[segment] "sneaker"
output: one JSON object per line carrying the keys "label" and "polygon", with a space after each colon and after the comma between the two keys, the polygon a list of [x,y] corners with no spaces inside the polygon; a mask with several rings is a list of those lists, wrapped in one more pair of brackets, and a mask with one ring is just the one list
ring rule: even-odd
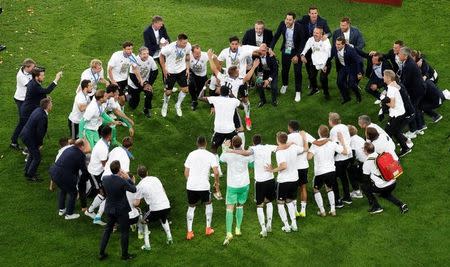
{"label": "sneaker", "polygon": [[312,89],[308,95],[309,96],[311,96],[319,93],[319,89],[315,88],[313,89]]}
{"label": "sneaker", "polygon": [[186,240],[192,240],[194,237],[194,232],[192,231],[188,231],[186,236]]}
{"label": "sneaker", "polygon": [[381,100],[377,100],[373,103],[376,105],[377,105],[381,104]]}
{"label": "sneaker", "polygon": [[215,232],[213,228],[211,227],[206,227],[205,231],[205,235],[208,236],[210,236]]}
{"label": "sneaker", "polygon": [[412,141],[410,140],[412,139],[408,139],[406,142],[406,144],[408,148],[412,148],[414,145]]}
{"label": "sneaker", "polygon": [[58,213],[59,216],[61,216],[65,215],[66,211],[66,209],[60,209]]}
{"label": "sneaker", "polygon": [[363,197],[363,195],[361,191],[359,190],[355,190],[350,193],[351,198],[362,199]]}
{"label": "sneaker", "polygon": [[144,240],[144,234],[142,232],[138,232],[138,239],[142,240],[143,238]]}
{"label": "sneaker", "polygon": [[368,211],[372,214],[377,214],[383,212],[383,208],[379,207],[371,207],[373,208]]}
{"label": "sneaker", "polygon": [[178,91],[178,88],[177,87],[173,87],[172,89],[172,93],[174,93]]}
{"label": "sneaker", "polygon": [[106,224],[106,223],[102,221],[100,216],[95,216],[95,218],[93,220],[93,224],[102,225],[100,226],[105,226]]}
{"label": "sneaker", "polygon": [[435,123],[436,123],[440,121],[443,117],[442,115],[437,115],[439,116],[435,117],[432,118],[434,124]]}
{"label": "sneaker", "polygon": [[333,217],[337,216],[336,215],[336,211],[329,211],[331,212],[327,213]]}
{"label": "sneaker", "polygon": [[296,217],[300,217],[300,212],[296,211],[295,213]]}
{"label": "sneaker", "polygon": [[[424,135],[425,134],[424,130],[420,129],[422,130],[418,130],[415,132],[416,136],[419,135]],[[426,127],[425,125],[424,127]]]}
{"label": "sneaker", "polygon": [[428,129],[426,125],[425,125],[420,129],[419,130],[419,131],[423,131]]}
{"label": "sneaker", "polygon": [[141,250],[151,251],[149,250],[151,250],[151,246],[149,246],[143,245],[142,247],[141,245]]}
{"label": "sneaker", "polygon": [[80,215],[76,213],[69,215],[65,215],[65,219],[68,220],[76,219],[80,217]]}
{"label": "sneaker", "polygon": [[235,235],[237,236],[241,236],[242,234],[241,230],[239,228],[235,228]]}
{"label": "sneaker", "polygon": [[166,117],[167,116],[168,104],[164,103],[161,110],[161,115],[162,117]]}
{"label": "sneaker", "polygon": [[272,232],[272,226],[270,225],[266,225],[266,231],[269,232],[267,233]]}
{"label": "sneaker", "polygon": [[301,100],[301,93],[300,92],[296,92],[295,99],[294,98],[295,102],[300,102]]}
{"label": "sneaker", "polygon": [[317,210],[317,215],[322,217],[326,217],[326,213],[325,212],[321,212],[320,209],[318,212]]}
{"label": "sneaker", "polygon": [[414,133],[410,131],[409,131],[405,133],[404,132],[404,136],[410,139],[413,139],[417,137],[418,136]]}
{"label": "sneaker", "polygon": [[303,211],[299,213],[299,217],[305,218],[306,216],[306,211]]}
{"label": "sneaker", "polygon": [[410,153],[411,151],[412,153],[412,149],[410,148],[406,150],[402,150],[399,154],[399,155],[397,156],[402,157]]}
{"label": "sneaker", "polygon": [[18,143],[11,143],[10,146],[10,148],[14,149],[19,151],[22,150],[22,149]]}
{"label": "sneaker", "polygon": [[91,212],[88,211],[90,210],[86,210],[84,213],[85,215],[93,219],[95,218],[96,214],[97,213]]}
{"label": "sneaker", "polygon": [[400,209],[402,214],[406,213],[410,210],[409,209],[407,205],[408,204],[403,204]]}
{"label": "sneaker", "polygon": [[173,244],[173,239],[170,235],[170,237],[167,237],[166,244],[169,245]]}
{"label": "sneaker", "polygon": [[283,85],[280,90],[281,95],[282,94],[285,94],[287,90],[288,86],[287,85]]}
{"label": "sneaker", "polygon": [[291,232],[291,227],[289,226],[284,226],[280,229],[284,232],[287,233]]}
{"label": "sneaker", "polygon": [[223,200],[223,198],[220,192],[217,192],[213,193],[213,195],[216,199],[217,200]]}
{"label": "sneaker", "polygon": [[181,105],[176,104],[175,107],[177,115],[177,116],[182,117],[182,114]]}
{"label": "sneaker", "polygon": [[227,234],[223,243],[224,246],[230,245],[229,244],[233,238],[233,235],[231,233],[227,233]]}
{"label": "sneaker", "polygon": [[259,234],[260,237],[263,238],[267,237],[267,230],[262,230]]}
{"label": "sneaker", "polygon": [[335,204],[335,207],[338,208],[339,208],[339,209],[344,207],[344,204],[342,200],[338,200]]}
{"label": "sneaker", "polygon": [[352,200],[350,199],[342,199],[342,202],[349,205],[352,204]]}
{"label": "sneaker", "polygon": [[249,131],[251,131],[252,123],[251,119],[249,118],[251,117],[246,117],[245,120],[246,125],[246,129]]}
{"label": "sneaker", "polygon": [[293,232],[297,232],[298,230],[298,228],[296,224],[291,224],[291,229]]}

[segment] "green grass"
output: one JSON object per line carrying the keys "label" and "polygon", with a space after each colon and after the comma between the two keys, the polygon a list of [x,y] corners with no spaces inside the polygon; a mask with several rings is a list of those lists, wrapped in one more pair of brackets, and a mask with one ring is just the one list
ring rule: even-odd
{"label": "green grass", "polygon": [[[173,39],[179,32],[187,32],[191,42],[219,51],[227,45],[227,37],[236,34],[240,36],[258,19],[264,19],[268,27],[274,30],[286,11],[291,10],[303,15],[312,1],[221,1],[91,1],[10,1],[3,1],[4,12],[0,17],[0,42],[8,45],[8,50],[0,53],[0,74],[2,128],[0,171],[1,176],[0,197],[0,262],[1,266],[38,265],[98,265],[96,258],[102,229],[91,224],[86,216],[76,221],[67,222],[57,216],[56,193],[47,191],[47,181],[41,184],[28,184],[22,176],[23,155],[8,149],[10,135],[17,119],[16,108],[12,98],[15,88],[15,75],[23,58],[30,57],[48,69],[46,84],[50,82],[58,70],[64,66],[64,75],[53,95],[54,109],[50,115],[49,139],[45,139],[40,174],[47,179],[47,169],[53,163],[59,137],[68,135],[66,123],[80,75],[92,58],[100,58],[105,64],[124,40],[133,40],[137,48],[143,43],[142,33],[154,13],[164,16],[169,33]],[[203,207],[197,208],[194,226],[197,236],[190,242],[184,241],[186,203],[183,163],[188,153],[195,148],[195,139],[199,134],[211,137],[213,121],[205,104],[196,113],[188,110],[189,97],[185,101],[183,119],[176,119],[172,101],[167,119],[159,116],[162,95],[160,78],[158,78],[153,119],[147,120],[138,110],[134,113],[136,128],[133,169],[139,164],[146,164],[153,175],[160,177],[171,200],[174,242],[172,247],[164,245],[165,236],[159,225],[153,225],[151,237],[153,251],[144,253],[139,250],[141,243],[134,234],[130,239],[130,251],[139,253],[133,264],[140,265],[264,265],[292,266],[302,264],[319,265],[445,265],[449,261],[450,207],[448,200],[449,156],[449,105],[445,105],[439,110],[445,117],[437,126],[429,122],[426,135],[415,140],[414,152],[401,161],[406,172],[400,179],[396,195],[410,205],[410,214],[400,215],[397,208],[381,200],[386,212],[377,216],[368,215],[366,200],[355,201],[353,205],[338,211],[338,218],[319,218],[313,215],[317,207],[310,196],[307,218],[299,221],[300,232],[283,234],[276,210],[274,214],[274,233],[262,241],[258,236],[259,230],[254,204],[251,200],[246,206],[242,237],[235,239],[227,249],[221,246],[225,230],[225,207],[223,202],[214,202],[213,224],[217,233],[208,239],[202,235],[205,221]],[[332,29],[337,28],[339,19],[347,14],[364,34],[367,50],[388,51],[394,40],[401,39],[414,48],[421,49],[440,74],[440,88],[450,88],[450,64],[448,60],[450,34],[446,26],[449,13],[448,1],[405,1],[402,8],[353,3],[335,0],[314,1]],[[287,94],[280,97],[278,108],[253,109],[254,130],[246,135],[249,141],[252,133],[261,133],[266,142],[273,142],[276,131],[287,129],[287,120],[298,119],[306,130],[315,135],[318,125],[326,123],[328,111],[340,112],[345,123],[356,124],[357,116],[365,113],[375,118],[377,111],[370,96],[365,94],[362,104],[339,105],[334,69],[330,78],[332,101],[326,102],[319,96],[305,97],[299,105],[294,103],[292,85]],[[105,264],[123,264],[119,259],[120,250],[118,234],[114,234],[108,248],[111,257]],[[258,101],[256,93],[251,91],[251,100],[255,108]]]}

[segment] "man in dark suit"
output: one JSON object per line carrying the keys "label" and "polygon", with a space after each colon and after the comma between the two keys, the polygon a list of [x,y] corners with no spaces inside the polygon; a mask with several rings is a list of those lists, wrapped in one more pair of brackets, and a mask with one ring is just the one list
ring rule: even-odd
{"label": "man in dark suit", "polygon": [[[400,60],[398,55],[400,51],[400,49],[404,47],[404,42],[400,40],[394,41],[393,48],[388,51],[385,55],[385,59],[390,61],[392,68],[393,69],[395,73],[399,74],[399,70],[400,71],[402,66],[402,62]],[[377,52],[375,51],[371,51],[368,55],[372,55]]]}
{"label": "man in dark suit", "polygon": [[349,17],[345,17],[341,19],[340,24],[340,28],[336,29],[333,34],[333,44],[335,43],[337,38],[343,36],[346,40],[347,43],[357,49],[362,50],[365,46],[365,42],[361,33],[358,28],[354,27],[351,26],[351,22]]}
{"label": "man in dark suit", "polygon": [[312,37],[313,35],[314,28],[318,27],[323,29],[324,34],[324,38],[328,38],[331,36],[331,32],[326,20],[323,18],[319,16],[318,8],[312,5],[309,9],[308,14],[304,16],[300,19],[296,21],[301,24],[308,38]]}
{"label": "man in dark suit", "polygon": [[295,101],[298,102],[301,100],[302,82],[302,63],[300,59],[300,54],[304,47],[307,38],[302,26],[299,23],[295,22],[296,14],[292,12],[288,12],[284,21],[281,21],[275,34],[270,47],[273,50],[280,36],[283,35],[283,42],[281,46],[282,56],[282,86],[280,90],[281,94],[285,94],[287,89],[289,78],[289,71],[292,62],[294,65],[295,91],[296,91]]}
{"label": "man in dark suit", "polygon": [[56,87],[58,82],[62,75],[62,71],[58,72],[53,82],[46,88],[42,88],[42,83],[45,78],[45,69],[41,68],[34,68],[32,71],[32,79],[27,85],[27,90],[26,94],[25,99],[20,109],[20,117],[19,121],[11,138],[11,143],[10,147],[14,148],[18,148],[18,137],[31,114],[39,105],[42,99],[46,98],[47,94],[51,93]]}
{"label": "man in dark suit", "polygon": [[269,54],[267,45],[264,42],[260,47],[259,52],[259,56],[254,58],[259,58],[260,63],[255,71],[256,79],[256,86],[260,97],[260,101],[257,107],[262,107],[266,103],[265,90],[270,88],[271,92],[271,102],[273,106],[277,106],[277,97],[278,89],[277,85],[278,79],[278,64],[277,60],[275,56]]}
{"label": "man in dark suit", "polygon": [[48,121],[48,112],[50,112],[52,108],[52,102],[50,98],[45,98],[40,101],[40,107],[36,108],[28,119],[20,133],[20,137],[24,144],[27,146],[29,154],[27,160],[25,168],[25,177],[30,181],[34,182],[38,182],[42,181],[37,175],[37,170],[41,160],[40,149],[43,144],[43,140],[45,135],[47,131]]}
{"label": "man in dark suit", "polygon": [[365,75],[369,80],[365,88],[365,91],[375,97],[377,100],[374,104],[379,104],[380,95],[379,88],[384,88],[385,91],[387,88],[386,84],[384,83],[383,76],[384,71],[390,69],[392,70],[392,67],[389,61],[384,58],[383,54],[376,52],[371,55],[370,53],[365,53],[361,50],[357,50],[358,54],[362,57],[367,59],[367,65]]}
{"label": "man in dark suit", "polygon": [[423,99],[421,104],[421,108],[424,112],[425,114],[429,115],[432,119],[434,123],[436,123],[441,120],[443,116],[436,112],[435,109],[439,108],[443,103],[445,101],[445,97],[441,90],[440,90],[432,80],[428,79],[428,80],[424,81],[424,86],[426,89],[426,93]]}
{"label": "man in dark suit", "polygon": [[263,43],[270,45],[271,43],[273,38],[273,34],[272,30],[267,29],[266,30],[264,21],[258,19],[255,23],[254,28],[252,29],[247,30],[242,40],[242,45],[246,45],[259,46]]}
{"label": "man in dark suit", "polygon": [[103,236],[101,240],[100,247],[99,259],[102,260],[108,256],[105,252],[106,247],[115,224],[118,223],[120,227],[121,237],[122,259],[127,260],[131,259],[135,256],[128,253],[129,229],[130,228],[129,221],[129,216],[128,214],[131,210],[126,194],[127,191],[134,193],[136,190],[134,183],[130,178],[129,174],[122,171],[120,166],[120,162],[116,160],[110,163],[110,168],[112,175],[103,176],[103,185],[106,196],[105,211],[108,216],[108,222],[105,228]]}
{"label": "man in dark suit", "polygon": [[358,88],[357,83],[362,77],[361,59],[354,48],[347,44],[344,37],[338,37],[335,44],[332,48],[331,58],[335,57],[337,76],[337,84],[341,94],[342,100],[341,104],[345,104],[351,100],[349,93],[350,88],[355,94],[357,102],[361,102],[361,95]]}
{"label": "man in dark suit", "polygon": [[[85,145],[84,140],[78,139],[73,146],[66,148],[55,163],[50,169],[50,175],[55,184],[60,188],[58,204],[60,216],[65,215],[66,220],[76,219],[79,218],[79,214],[74,214],[75,203],[77,195],[77,185],[80,172],[81,170],[82,175],[88,175],[85,161],[86,157],[84,153]],[[66,198],[68,196],[69,197],[66,209]]]}
{"label": "man in dark suit", "polygon": [[149,53],[151,57],[153,57],[159,64],[159,54],[161,47],[163,44],[160,42],[163,37],[166,41],[165,44],[170,44],[170,38],[164,25],[163,17],[159,16],[153,16],[151,25],[147,27],[143,33],[144,41],[144,45],[149,49]]}

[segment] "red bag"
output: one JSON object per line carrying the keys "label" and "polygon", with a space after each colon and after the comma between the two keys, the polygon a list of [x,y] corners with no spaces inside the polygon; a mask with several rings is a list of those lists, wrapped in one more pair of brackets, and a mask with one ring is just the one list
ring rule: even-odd
{"label": "red bag", "polygon": [[380,173],[384,180],[389,181],[398,177],[403,173],[403,170],[399,162],[395,160],[391,154],[387,152],[383,152],[377,157],[375,161]]}

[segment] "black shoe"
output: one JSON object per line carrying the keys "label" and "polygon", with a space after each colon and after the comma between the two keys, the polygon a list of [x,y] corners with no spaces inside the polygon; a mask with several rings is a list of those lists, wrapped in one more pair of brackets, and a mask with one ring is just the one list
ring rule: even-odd
{"label": "black shoe", "polygon": [[312,89],[308,95],[309,96],[315,95],[315,94],[319,93],[319,90],[317,88],[313,88],[315,89]]}
{"label": "black shoe", "polygon": [[376,206],[372,207],[369,211],[369,213],[373,214],[377,214],[383,212],[383,208],[379,207],[381,206],[375,207]]}
{"label": "black shoe", "polygon": [[347,98],[349,99],[346,99],[342,101],[341,102],[342,105],[347,103],[348,102],[352,101],[351,100],[351,98]]}
{"label": "black shoe", "polygon": [[325,100],[329,100],[330,99],[330,95],[328,94],[324,94],[324,96]]}
{"label": "black shoe", "polygon": [[403,204],[400,208],[402,214],[404,214],[408,212],[409,210],[408,206],[406,205],[408,204]]}
{"label": "black shoe", "polygon": [[104,254],[99,254],[98,258],[100,261],[105,260],[108,256],[108,254],[106,253],[102,253]]}
{"label": "black shoe", "polygon": [[145,110],[143,111],[144,115],[148,118],[151,118],[151,112],[148,111],[150,110]]}
{"label": "black shoe", "polygon": [[277,107],[278,104],[277,101],[273,101],[271,102],[272,106]]}
{"label": "black shoe", "polygon": [[192,102],[191,107],[192,110],[195,111],[198,105],[198,103],[196,102]]}
{"label": "black shoe", "polygon": [[344,207],[344,202],[343,204],[342,200],[338,200],[335,204],[335,207],[340,209]]}
{"label": "black shoe", "polygon": [[11,143],[10,146],[10,148],[17,150],[20,150],[18,151],[22,150],[22,149],[18,143]]}
{"label": "black shoe", "polygon": [[413,151],[411,150],[413,149],[409,148],[405,150],[403,150],[401,151],[398,156],[401,157],[405,156],[406,155],[411,152]]}
{"label": "black shoe", "polygon": [[120,258],[123,260],[130,260],[136,257],[136,255],[132,254],[128,254],[123,256]]}
{"label": "black shoe", "polygon": [[4,45],[0,45],[0,51],[2,51],[6,49],[6,46]]}
{"label": "black shoe", "polygon": [[258,108],[263,107],[264,106],[266,102],[259,102],[258,104]]}
{"label": "black shoe", "polygon": [[342,199],[342,202],[346,204],[352,204],[352,199]]}
{"label": "black shoe", "polygon": [[26,179],[30,182],[41,182],[44,180],[42,179],[37,176],[32,176],[34,177],[29,177]]}

